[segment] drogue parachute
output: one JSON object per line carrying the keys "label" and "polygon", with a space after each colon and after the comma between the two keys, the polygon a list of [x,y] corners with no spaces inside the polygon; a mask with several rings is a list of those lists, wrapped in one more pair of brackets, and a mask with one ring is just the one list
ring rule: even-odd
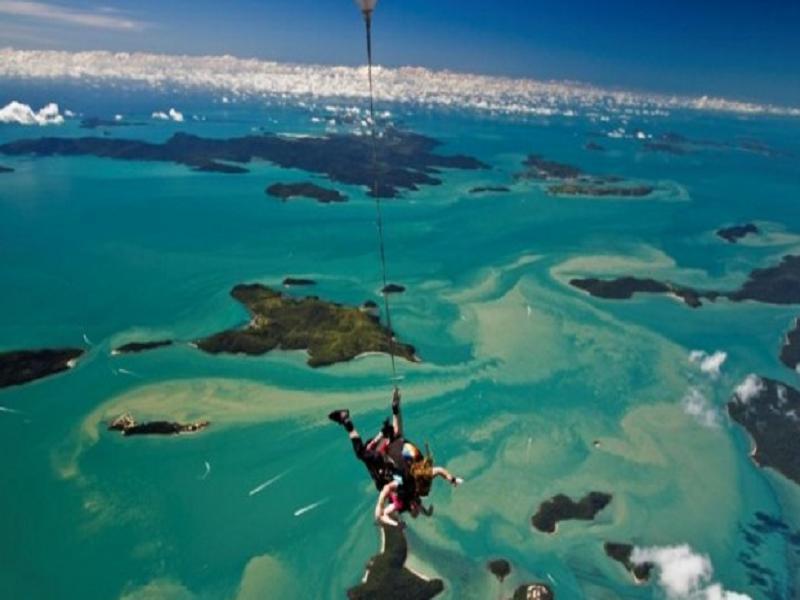
{"label": "drogue parachute", "polygon": [[357,5],[365,16],[369,16],[374,10],[378,0],[355,0],[356,5]]}

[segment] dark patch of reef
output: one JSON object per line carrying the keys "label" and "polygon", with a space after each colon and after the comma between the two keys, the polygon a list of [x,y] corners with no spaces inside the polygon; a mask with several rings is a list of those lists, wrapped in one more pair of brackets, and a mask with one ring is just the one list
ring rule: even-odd
{"label": "dark patch of reef", "polygon": [[396,294],[405,292],[406,288],[402,285],[393,283],[390,283],[382,288],[381,292],[384,294]]}
{"label": "dark patch of reef", "polygon": [[785,255],[777,265],[753,270],[739,289],[727,292],[710,290],[702,291],[678,284],[651,279],[627,276],[611,279],[587,278],[572,278],[569,284],[585,291],[594,296],[609,299],[629,299],[637,293],[674,294],[690,307],[695,308],[702,306],[702,299],[713,301],[719,298],[726,298],[734,302],[749,300],[769,304],[783,305],[800,303],[800,255]]}
{"label": "dark patch of reef", "polygon": [[60,349],[19,350],[0,352],[0,388],[24,384],[65,371],[71,368],[79,357],[85,352],[81,349],[66,348]]}
{"label": "dark patch of reef", "polygon": [[168,346],[173,344],[172,340],[156,340],[158,341],[136,342],[130,342],[116,348],[112,351],[115,354],[125,354],[136,353]]}
{"label": "dark patch of reef", "polygon": [[737,225],[720,229],[716,231],[716,235],[726,241],[733,244],[737,243],[738,240],[743,238],[750,234],[759,234],[759,228],[753,224],[750,223],[742,225]]}
{"label": "dark patch of reef", "polygon": [[728,412],[732,419],[745,428],[750,435],[755,446],[752,453],[753,460],[761,467],[771,467],[795,483],[800,484],[800,392],[793,387],[765,377],[761,377],[756,380],[759,384],[750,396],[742,397],[736,392],[727,404]]}
{"label": "dark patch of reef", "polygon": [[210,425],[210,421],[199,421],[191,423],[182,423],[166,421],[153,421],[141,423],[137,423],[131,415],[126,413],[113,420],[108,426],[108,430],[113,430],[120,431],[123,436],[146,435],[174,435],[188,433],[194,433],[206,428]]}
{"label": "dark patch of reef", "polygon": [[730,151],[739,151],[758,154],[770,157],[791,156],[790,153],[773,148],[764,142],[753,138],[738,138],[731,142],[722,142],[713,140],[692,138],[675,132],[666,132],[642,142],[642,147],[650,152],[664,153],[679,156],[691,154],[705,150]]}
{"label": "dark patch of reef", "polygon": [[259,284],[239,284],[232,289],[231,295],[245,306],[252,317],[247,326],[218,333],[197,341],[197,347],[208,353],[239,353],[251,355],[261,355],[275,349],[309,351],[308,365],[318,367],[350,360],[363,353],[373,351],[391,353],[411,361],[417,360],[413,346],[395,341],[392,335],[376,316],[360,309],[325,301],[314,296],[293,298]]}
{"label": "dark patch of reef", "polygon": [[9,173],[15,172],[14,171],[14,169],[9,167],[7,167],[0,165],[0,174]]}
{"label": "dark patch of reef", "polygon": [[267,194],[281,199],[285,201],[294,198],[301,197],[313,199],[322,204],[347,202],[347,197],[336,190],[325,188],[309,182],[304,182],[300,183],[289,183],[291,184],[277,183],[269,186],[266,190]]}
{"label": "dark patch of reef", "polygon": [[607,506],[612,501],[612,495],[602,492],[592,491],[576,502],[564,494],[559,494],[541,504],[538,510],[531,520],[533,526],[539,531],[551,534],[555,533],[558,522],[565,520],[593,520],[597,513]]}
{"label": "dark patch of reef", "polygon": [[[256,135],[225,139],[205,138],[185,133],[177,133],[161,144],[142,140],[95,137],[70,138],[48,137],[20,140],[0,145],[0,153],[7,155],[66,156],[88,155],[119,160],[171,162],[188,166],[197,170],[236,173],[246,172],[243,166],[256,159],[266,160],[284,168],[295,168],[326,175],[335,182],[366,186],[372,195],[375,172],[373,168],[371,140],[369,136],[334,134],[321,137],[289,137],[272,134]],[[386,129],[378,139],[377,156],[379,186],[376,191],[379,197],[395,197],[403,190],[415,190],[422,185],[439,185],[442,181],[435,176],[443,169],[480,169],[488,167],[477,159],[463,155],[442,155],[435,152],[439,141],[422,135],[395,129]]]}
{"label": "dark patch of reef", "polygon": [[286,287],[307,286],[312,286],[316,284],[315,280],[304,278],[287,277],[282,281],[282,285]]}
{"label": "dark patch of reef", "polygon": [[372,557],[366,565],[366,571],[363,582],[347,590],[347,595],[350,600],[371,600],[375,599],[398,600],[428,600],[440,594],[445,588],[441,579],[426,580],[405,567],[408,551],[407,542],[401,528],[382,526],[383,539],[382,552]]}
{"label": "dark patch of reef", "polygon": [[604,545],[604,551],[608,557],[622,564],[628,572],[632,574],[636,583],[644,583],[648,581],[655,565],[650,562],[634,563],[631,559],[633,551],[633,545],[625,543],[606,542]]}

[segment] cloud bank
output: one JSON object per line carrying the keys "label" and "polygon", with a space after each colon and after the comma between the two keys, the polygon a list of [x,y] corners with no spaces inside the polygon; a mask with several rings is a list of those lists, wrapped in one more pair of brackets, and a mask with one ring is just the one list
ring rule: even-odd
{"label": "cloud bank", "polygon": [[700,424],[706,427],[715,428],[720,425],[720,416],[718,411],[700,391],[696,388],[690,388],[683,398],[681,402],[684,412],[694,418]]}
{"label": "cloud bank", "polygon": [[664,590],[668,598],[675,600],[751,600],[748,595],[727,591],[718,583],[712,583],[713,567],[708,556],[695,553],[688,544],[683,545],[645,548],[635,548],[631,556],[631,561],[636,564],[647,562],[654,563],[658,570],[659,578],[658,583]]}
{"label": "cloud bank", "polygon": [[13,101],[0,109],[0,123],[9,123],[27,125],[41,125],[60,124],[64,122],[64,118],[60,113],[58,104],[50,103],[43,107],[38,111],[34,111],[31,106],[15,101]]}
{"label": "cloud bank", "polygon": [[[338,98],[363,99],[367,96],[365,67],[302,65],[236,58],[231,56],[193,56],[134,53],[43,51],[26,51],[0,48],[0,78],[60,79],[97,82],[117,85],[132,84],[164,89],[179,88],[204,89],[235,96],[262,96],[282,98]],[[617,91],[571,82],[550,82],[439,71],[418,67],[386,68],[378,66],[374,71],[377,94],[380,102],[412,103],[426,106],[464,108],[508,114],[555,115],[573,116],[579,114],[594,116],[613,114],[632,116],[639,114],[662,115],[677,109],[777,115],[800,117],[800,108],[750,103],[704,96],[697,98]]]}
{"label": "cloud bank", "polygon": [[760,394],[765,388],[763,381],[756,374],[749,374],[742,383],[739,384],[735,389],[735,394],[736,398],[740,403],[745,404],[749,403],[754,398]]}

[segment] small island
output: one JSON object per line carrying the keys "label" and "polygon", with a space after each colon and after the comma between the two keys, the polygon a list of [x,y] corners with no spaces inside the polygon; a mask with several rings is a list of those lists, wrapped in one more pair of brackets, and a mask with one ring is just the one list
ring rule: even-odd
{"label": "small island", "polygon": [[314,280],[305,278],[285,277],[281,284],[285,287],[310,286],[317,284]]}
{"label": "small island", "polygon": [[589,141],[584,145],[584,149],[591,151],[601,152],[605,151],[605,147],[593,141]]}
{"label": "small island", "polygon": [[736,244],[739,239],[741,239],[750,234],[758,234],[760,231],[757,226],[751,223],[741,225],[735,225],[730,227],[722,228],[716,231],[717,236],[731,244]]}
{"label": "small island", "polygon": [[558,522],[565,520],[593,520],[597,513],[606,507],[612,501],[612,495],[607,493],[594,491],[586,495],[577,502],[563,494],[559,494],[541,504],[538,511],[531,519],[533,526],[539,531],[551,534],[555,533]]}
{"label": "small island", "polygon": [[487,567],[490,572],[502,583],[505,578],[511,573],[511,566],[508,560],[500,558],[502,559],[497,559],[491,560],[487,563]]}
{"label": "small island", "polygon": [[634,581],[638,584],[646,583],[649,579],[652,571],[655,566],[652,562],[635,563],[630,560],[634,549],[633,545],[625,543],[606,542],[604,545],[605,552],[608,557],[622,564],[628,572],[632,574]]}
{"label": "small island", "polygon": [[321,204],[347,202],[347,197],[336,190],[325,188],[309,182],[303,182],[301,183],[289,183],[291,184],[277,183],[269,186],[265,191],[268,195],[279,198],[285,201],[289,200],[293,198],[302,197],[313,199]]}
{"label": "small island", "polygon": [[758,466],[772,468],[796,483],[800,485],[800,392],[793,387],[765,377],[754,378],[754,391],[746,397],[741,397],[736,392],[727,405],[728,412],[732,419],[745,428],[752,438],[754,446],[751,456]]}
{"label": "small island", "polygon": [[547,190],[550,194],[558,196],[578,196],[601,197],[642,197],[647,196],[654,192],[655,188],[649,185],[610,185],[606,182],[601,180],[581,179],[572,181],[565,182],[548,186]]}
{"label": "small island", "polygon": [[112,350],[112,355],[123,354],[137,353],[158,348],[169,346],[173,344],[172,340],[156,340],[158,341],[134,342],[127,343]]}
{"label": "small island", "polygon": [[246,307],[252,317],[249,324],[242,328],[224,331],[196,341],[197,348],[209,353],[238,353],[252,355],[261,355],[275,349],[308,351],[308,364],[314,368],[350,360],[366,352],[390,352],[411,361],[418,361],[413,346],[395,341],[391,332],[373,315],[356,307],[350,307],[322,300],[314,296],[294,298],[259,284],[239,284],[232,289],[231,295]]}
{"label": "small island", "polygon": [[699,293],[689,288],[662,282],[652,279],[627,276],[609,280],[604,280],[595,278],[575,279],[570,280],[570,285],[586,291],[593,296],[606,299],[630,299],[635,293],[670,294],[680,299],[688,306],[695,308],[702,306]]}
{"label": "small island", "polygon": [[20,350],[0,352],[0,388],[19,385],[43,378],[68,370],[75,365],[78,358],[84,354],[84,350],[73,348],[58,349]]}
{"label": "small island", "polygon": [[545,180],[558,179],[574,179],[579,177],[583,174],[582,170],[575,166],[546,159],[540,155],[534,154],[530,154],[522,163],[526,169],[516,175],[517,179]]}
{"label": "small island", "polygon": [[612,279],[584,278],[570,279],[569,284],[585,291],[596,297],[608,299],[629,299],[636,293],[670,294],[681,299],[685,304],[693,308],[702,307],[702,298],[713,302],[719,298],[726,298],[734,303],[748,300],[763,303],[780,305],[800,303],[800,255],[785,255],[778,265],[753,270],[739,289],[731,291],[699,291],[690,287],[652,279],[627,276]]}
{"label": "small island", "polygon": [[381,292],[384,294],[396,294],[405,292],[406,288],[400,284],[390,283],[382,288]]}
{"label": "small island", "polygon": [[505,186],[477,186],[479,187],[474,187],[469,190],[469,194],[490,193],[505,193],[511,191],[509,187]]}
{"label": "small island", "polygon": [[201,421],[185,424],[175,422],[163,421],[153,421],[141,423],[137,423],[131,415],[126,413],[113,420],[108,426],[108,430],[113,430],[120,431],[123,436],[146,435],[174,435],[188,433],[194,433],[206,428],[210,425],[210,421]]}
{"label": "small island", "polygon": [[534,583],[523,584],[516,589],[511,599],[512,600],[554,600],[555,596],[550,587],[544,583],[532,582]]}
{"label": "small island", "polygon": [[794,320],[792,329],[786,333],[784,344],[782,346],[779,357],[782,363],[791,369],[796,371],[799,363],[800,365],[800,317]]}
{"label": "small island", "polygon": [[0,174],[9,173],[15,172],[14,171],[14,169],[9,167],[7,167],[0,165]]}
{"label": "small island", "polygon": [[427,579],[405,567],[408,550],[406,539],[401,528],[383,526],[381,552],[371,558],[366,567],[366,571],[361,583],[347,590],[347,595],[350,600],[428,600],[440,594],[445,588],[441,579]]}

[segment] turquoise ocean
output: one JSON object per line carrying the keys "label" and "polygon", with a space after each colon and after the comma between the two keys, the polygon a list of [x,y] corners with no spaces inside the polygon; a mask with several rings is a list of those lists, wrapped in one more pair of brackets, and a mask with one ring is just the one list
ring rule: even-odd
{"label": "turquoise ocean", "polygon": [[[466,480],[459,489],[438,482],[431,493],[435,516],[410,522],[407,531],[414,569],[445,580],[444,598],[499,598],[527,580],[547,582],[561,599],[664,598],[659,579],[641,587],[602,551],[606,540],[661,547],[686,544],[714,566],[708,582],[754,598],[800,598],[800,554],[785,536],[767,532],[755,549],[745,534],[761,512],[800,530],[800,488],[774,471],[759,469],[749,457],[751,442],[723,407],[745,375],[756,372],[798,386],[798,375],[778,362],[778,348],[799,307],[720,301],[694,310],[666,296],[640,296],[620,302],[595,299],[568,285],[571,276],[636,274],[716,289],[735,288],[750,272],[800,248],[800,120],[786,118],[680,110],[665,115],[613,114],[608,121],[588,116],[527,117],[383,104],[396,125],[438,139],[441,153],[466,153],[490,165],[487,171],[445,171],[440,184],[383,201],[389,279],[408,287],[391,301],[398,337],[417,346],[421,364],[398,361],[408,437],[430,445],[438,462]],[[304,352],[274,352],[261,357],[208,356],[184,344],[135,355],[111,356],[111,348],[133,340],[172,338],[184,342],[247,322],[248,315],[228,294],[236,283],[257,282],[277,286],[286,275],[313,278],[316,288],[290,290],[352,305],[381,298],[374,203],[360,187],[335,184],[321,176],[255,161],[246,175],[196,173],[181,165],[78,157],[0,157],[15,172],[0,177],[0,349],[81,346],[88,352],[71,371],[0,393],[0,516],[0,597],[9,599],[262,598],[340,598],[362,579],[365,562],[378,550],[379,536],[371,517],[376,493],[341,429],[326,420],[329,410],[349,406],[358,429],[370,436],[387,414],[392,384],[387,356],[375,355],[318,370],[306,366]],[[222,104],[217,96],[7,83],[0,87],[0,105],[16,99],[37,106],[53,99],[78,114],[145,123],[107,129],[110,136],[164,141],[175,132],[229,138],[261,130],[296,135],[325,135],[325,102],[243,101]],[[553,197],[539,183],[513,181],[530,152],[598,173],[658,184],[659,192],[641,199]],[[529,521],[541,502],[560,492],[579,497],[592,490],[610,492],[614,500],[591,522],[562,522],[554,536],[535,531]],[[210,419],[211,427],[196,436],[124,438],[105,429],[108,419],[127,411],[142,419]],[[309,200],[282,202],[263,193],[270,183],[310,180],[341,190],[350,202],[325,206]],[[58,126],[0,125],[0,143],[28,137],[97,135],[73,118]],[[686,155],[646,152],[636,135],[673,133],[730,146],[705,145]],[[714,234],[721,225],[756,222],[763,234],[728,245]],[[718,377],[704,373],[688,359],[692,350],[728,353]],[[508,558],[514,571],[501,586],[485,568],[487,559]],[[183,123],[152,120],[150,114],[174,105],[187,116]],[[769,570],[766,587],[753,582],[741,554]],[[780,152],[764,153],[733,147],[742,138],[759,140]],[[687,414],[685,399],[694,390],[705,398],[702,416]],[[512,192],[471,194],[471,187],[509,184]],[[584,149],[593,139],[605,152]]]}

